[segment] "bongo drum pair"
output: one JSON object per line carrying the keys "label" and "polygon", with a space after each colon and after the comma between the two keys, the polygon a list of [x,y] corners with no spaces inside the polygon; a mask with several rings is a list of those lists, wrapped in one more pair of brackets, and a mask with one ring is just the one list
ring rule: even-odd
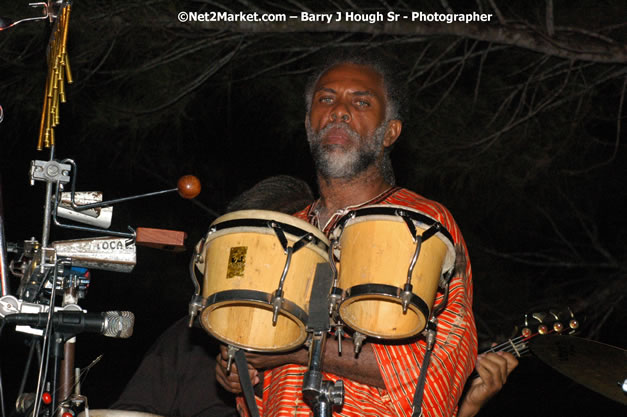
{"label": "bongo drum pair", "polygon": [[200,323],[206,331],[226,344],[247,350],[262,352],[282,352],[297,348],[305,342],[311,290],[317,263],[338,262],[334,291],[341,293],[338,312],[341,321],[352,330],[374,338],[389,340],[408,338],[416,335],[424,329],[432,309],[440,278],[453,270],[455,261],[453,240],[449,233],[439,222],[423,213],[402,206],[378,205],[355,210],[341,218],[330,234],[331,240],[309,223],[282,213],[258,210],[245,210],[229,213],[215,220],[204,240],[198,244],[196,266],[204,275],[202,294],[206,301],[200,316]]}

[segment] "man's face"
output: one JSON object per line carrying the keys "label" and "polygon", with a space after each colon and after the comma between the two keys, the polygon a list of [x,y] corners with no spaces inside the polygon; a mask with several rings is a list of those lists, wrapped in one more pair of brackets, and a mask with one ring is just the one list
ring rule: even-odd
{"label": "man's face", "polygon": [[[370,68],[351,64],[342,64],[331,69],[322,76],[314,88],[311,109],[306,121],[308,139],[317,168],[325,178],[351,178],[381,160],[384,147],[392,143],[386,143],[390,137],[385,121],[385,92],[382,77]],[[396,140],[397,134],[392,140]]]}

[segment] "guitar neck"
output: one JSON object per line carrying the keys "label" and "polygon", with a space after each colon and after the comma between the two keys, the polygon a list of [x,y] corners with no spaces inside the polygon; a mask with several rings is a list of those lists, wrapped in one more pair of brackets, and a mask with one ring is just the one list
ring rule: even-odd
{"label": "guitar neck", "polygon": [[[490,353],[507,352],[519,358],[529,352],[529,340],[540,335],[546,335],[554,333],[563,334],[573,334],[579,327],[579,322],[575,317],[571,309],[567,307],[566,309],[549,309],[548,313],[542,312],[538,312],[525,315],[524,325],[520,335],[483,351],[480,354]],[[473,379],[479,376],[475,368],[470,376],[469,380]]]}
{"label": "guitar neck", "polygon": [[532,338],[538,335],[540,333],[537,333],[530,336],[526,337],[521,336],[514,338],[508,340],[500,344],[483,351],[479,354],[502,352],[501,351],[510,353],[517,357],[520,357],[529,352],[528,341]]}

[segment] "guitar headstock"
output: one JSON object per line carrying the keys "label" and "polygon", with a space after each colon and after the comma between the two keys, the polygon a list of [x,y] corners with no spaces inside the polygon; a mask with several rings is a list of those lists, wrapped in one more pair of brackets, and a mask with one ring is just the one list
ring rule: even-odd
{"label": "guitar headstock", "polygon": [[565,334],[574,334],[578,329],[580,324],[573,312],[568,306],[564,308],[551,308],[547,311],[540,311],[525,314],[523,324],[516,329],[517,336],[521,336],[527,339],[531,338],[537,335],[554,334],[552,333]]}
{"label": "guitar headstock", "polygon": [[569,306],[564,308],[551,308],[546,311],[541,311],[526,313],[522,323],[515,327],[514,334],[512,338],[500,344],[493,346],[485,352],[491,352],[506,351],[518,357],[520,357],[529,351],[528,341],[533,338],[540,335],[557,334],[572,334],[576,332],[580,325],[580,323]]}

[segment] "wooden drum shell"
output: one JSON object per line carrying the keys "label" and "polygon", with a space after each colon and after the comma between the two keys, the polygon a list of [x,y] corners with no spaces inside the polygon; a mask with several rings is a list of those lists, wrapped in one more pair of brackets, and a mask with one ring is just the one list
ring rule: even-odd
{"label": "wooden drum shell", "polygon": [[[433,305],[440,278],[444,272],[453,268],[455,255],[453,243],[449,238],[441,233],[437,233],[423,241],[412,275],[413,294],[418,298],[416,303],[410,303],[405,314],[402,310],[400,295],[406,282],[409,268],[416,247],[408,227],[400,216],[394,214],[396,208],[385,205],[384,211],[389,209],[390,215],[378,214],[359,216],[344,222],[339,241],[340,259],[338,286],[346,292],[339,309],[341,319],[350,328],[368,336],[383,339],[402,339],[414,336],[424,329]],[[422,235],[431,225],[413,221],[418,235]],[[419,309],[415,304],[424,307]],[[407,207],[401,210],[408,211]]]}
{"label": "wooden drum shell", "polygon": [[[198,268],[205,271],[202,294],[208,301],[207,307],[201,312],[200,321],[204,329],[224,343],[248,350],[264,352],[280,352],[295,349],[304,343],[307,335],[305,330],[311,290],[317,264],[328,261],[328,239],[313,226],[304,221],[282,213],[259,210],[242,210],[225,215],[217,219],[212,225],[203,245],[204,258]],[[276,325],[272,324],[272,294],[276,291],[285,266],[287,256],[273,229],[265,224],[267,220],[282,225],[290,247],[306,233],[312,233],[316,239],[293,253],[283,288],[286,309],[280,310]]]}

